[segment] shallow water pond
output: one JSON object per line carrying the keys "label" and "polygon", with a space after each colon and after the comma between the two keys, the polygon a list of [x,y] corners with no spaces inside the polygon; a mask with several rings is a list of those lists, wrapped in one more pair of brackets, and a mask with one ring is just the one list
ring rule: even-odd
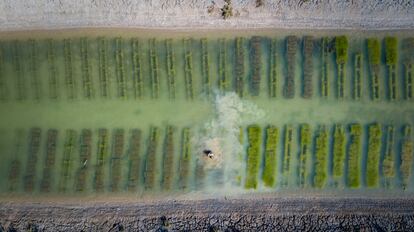
{"label": "shallow water pond", "polygon": [[[68,193],[182,192],[197,191],[215,192],[278,191],[285,189],[312,189],[337,192],[376,190],[380,191],[411,192],[414,186],[413,167],[413,139],[414,111],[413,96],[414,35],[408,32],[346,33],[312,32],[228,33],[186,33],[170,36],[166,34],[122,33],[118,31],[113,33],[91,34],[56,34],[42,32],[0,37],[0,192],[25,194]],[[214,157],[209,158],[202,152],[206,149],[212,150]]]}

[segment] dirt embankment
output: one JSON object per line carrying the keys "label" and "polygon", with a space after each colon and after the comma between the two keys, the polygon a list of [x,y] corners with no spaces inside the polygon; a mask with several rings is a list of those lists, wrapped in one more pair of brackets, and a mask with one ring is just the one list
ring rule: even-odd
{"label": "dirt embankment", "polygon": [[88,27],[119,27],[180,29],[211,28],[233,29],[238,28],[276,28],[341,29],[345,28],[356,29],[414,29],[414,2],[410,0],[401,0],[397,1],[391,0],[380,1],[376,0],[331,0],[327,1],[315,0],[262,0],[259,7],[256,0],[231,0],[231,7],[225,9],[232,9],[226,20],[223,19],[223,10],[226,4],[224,0],[151,0],[129,1],[107,0],[100,1],[90,0],[74,0],[70,1],[50,0],[27,1],[23,0],[5,0],[0,2],[0,30],[54,29]]}
{"label": "dirt embankment", "polygon": [[6,231],[12,229],[21,230],[34,229],[31,231],[121,231],[125,230],[142,231],[414,231],[414,200],[400,199],[381,200],[379,199],[373,200],[357,198],[345,199],[302,199],[265,198],[256,200],[240,199],[202,200],[196,201],[174,200],[149,203],[64,204],[0,203],[0,231]]}

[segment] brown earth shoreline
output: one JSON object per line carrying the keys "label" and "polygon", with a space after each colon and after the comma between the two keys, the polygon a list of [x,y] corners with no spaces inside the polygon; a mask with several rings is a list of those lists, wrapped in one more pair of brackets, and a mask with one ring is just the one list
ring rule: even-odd
{"label": "brown earth shoreline", "polygon": [[17,231],[30,229],[37,231],[164,231],[323,231],[414,231],[414,199],[377,199],[355,198],[344,199],[300,198],[263,198],[261,199],[226,199],[188,200],[171,200],[146,203],[89,203],[83,204],[69,203],[0,203],[0,231]]}

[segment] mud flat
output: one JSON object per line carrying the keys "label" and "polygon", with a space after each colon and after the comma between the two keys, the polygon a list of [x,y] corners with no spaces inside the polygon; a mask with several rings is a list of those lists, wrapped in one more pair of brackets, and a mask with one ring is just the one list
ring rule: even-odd
{"label": "mud flat", "polygon": [[383,199],[349,198],[338,199],[334,198],[279,198],[231,199],[221,198],[217,199],[191,201],[183,200],[173,200],[142,203],[88,203],[84,204],[74,203],[0,203],[0,231],[17,231],[31,229],[31,231],[121,231],[125,230],[144,231],[414,231],[414,199]]}

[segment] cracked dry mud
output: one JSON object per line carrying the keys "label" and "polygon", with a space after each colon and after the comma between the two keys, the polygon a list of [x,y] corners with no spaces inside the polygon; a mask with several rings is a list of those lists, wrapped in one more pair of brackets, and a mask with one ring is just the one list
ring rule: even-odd
{"label": "cracked dry mud", "polygon": [[153,231],[414,231],[414,200],[400,199],[385,200],[379,199],[372,200],[366,199],[293,199],[273,198],[271,199],[248,199],[180,201],[166,201],[147,203],[113,203],[97,204],[93,203],[81,204],[66,204],[4,203],[0,203],[0,231]]}

